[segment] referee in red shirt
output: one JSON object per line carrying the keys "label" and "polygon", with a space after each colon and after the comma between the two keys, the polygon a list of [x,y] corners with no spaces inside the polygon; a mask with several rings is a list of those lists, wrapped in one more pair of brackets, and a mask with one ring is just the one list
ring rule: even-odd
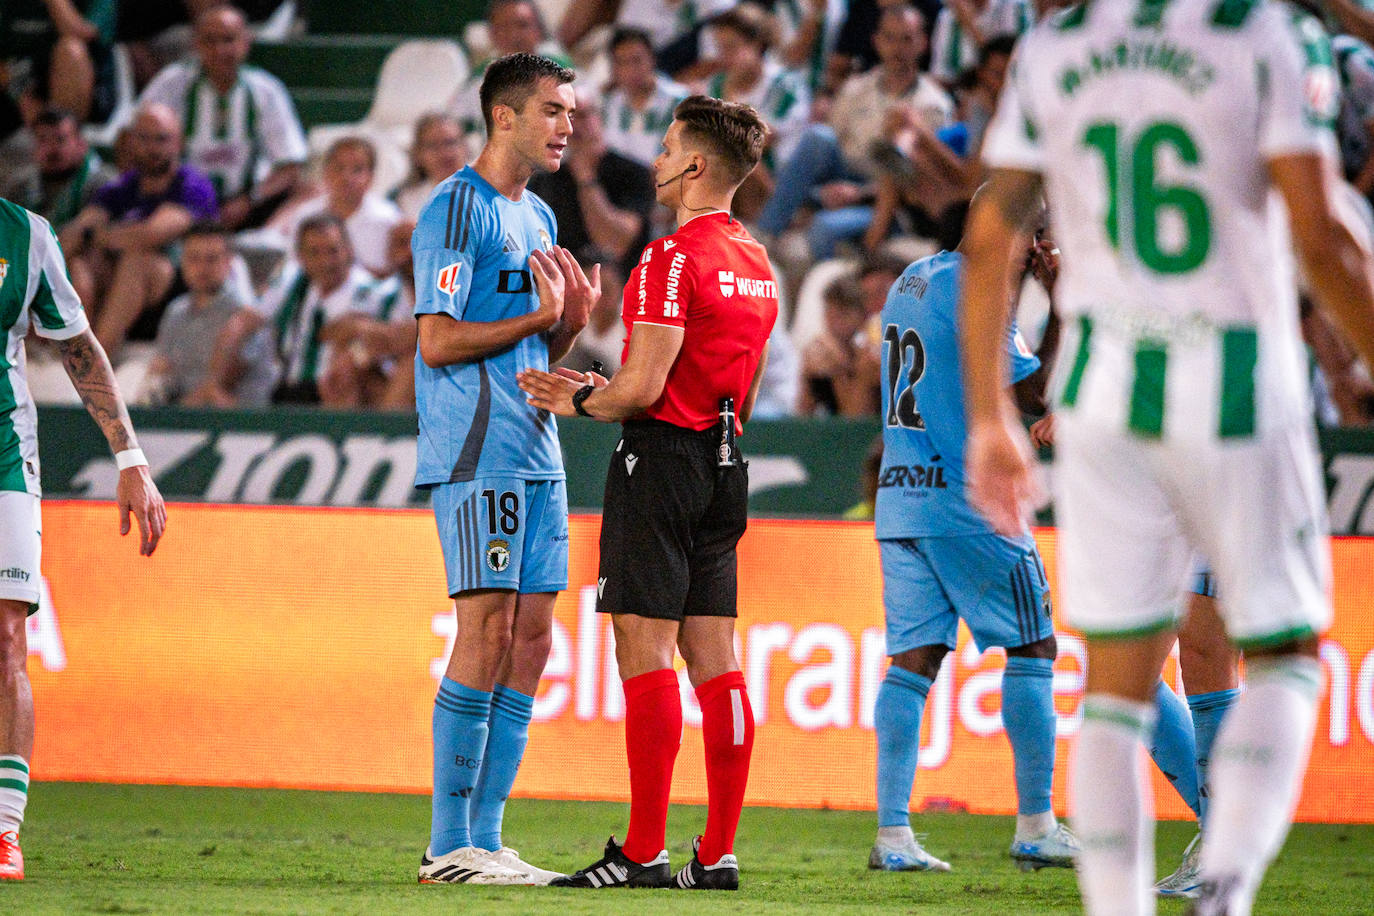
{"label": "referee in red shirt", "polygon": [[[755,723],[733,644],[736,609],[736,546],[746,527],[747,470],[734,441],[752,410],[778,310],[777,289],[765,250],[729,213],[735,190],[760,161],[768,129],[752,107],[696,95],[678,104],[654,166],[658,201],[676,211],[678,231],[646,247],[624,291],[623,318],[628,334],[623,367],[610,382],[595,374],[526,372],[517,378],[532,404],[563,416],[579,415],[625,424],[608,469],[600,540],[599,611],[613,614],[617,660],[626,698],[626,738],[631,790],[631,816],[623,847],[610,840],[602,859],[553,885],[579,887],[632,886],[737,889],[739,869],[732,847],[748,775]],[[664,843],[672,771],[683,727],[674,649],[680,649],[702,710],[709,805],[706,827],[690,863],[673,876]]]}

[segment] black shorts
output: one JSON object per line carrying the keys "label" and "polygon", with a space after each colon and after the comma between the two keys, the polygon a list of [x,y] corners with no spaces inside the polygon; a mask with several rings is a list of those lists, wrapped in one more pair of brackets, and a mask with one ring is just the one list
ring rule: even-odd
{"label": "black shorts", "polygon": [[717,467],[718,432],[714,428],[698,432],[657,421],[636,421],[625,424],[623,436],[611,458],[606,481],[600,548],[598,612],[629,613],[651,618],[681,620],[686,616],[737,616],[736,546],[747,525],[747,467],[743,461],[731,467]]}

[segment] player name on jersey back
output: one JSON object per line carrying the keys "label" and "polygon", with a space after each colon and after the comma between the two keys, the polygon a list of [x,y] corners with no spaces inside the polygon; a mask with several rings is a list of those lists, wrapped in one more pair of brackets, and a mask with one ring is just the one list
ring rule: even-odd
{"label": "player name on jersey back", "polygon": [[1292,154],[1335,154],[1331,126],[1339,102],[1329,46],[1318,25],[1286,6],[1254,0],[1145,0],[1077,5],[1048,17],[1023,39],[982,153],[988,166],[1042,174],[1056,240],[1063,254],[1055,298],[1069,328],[1052,391],[1067,417],[1155,438],[1205,440],[1246,437],[1304,422],[1310,413],[1298,324],[1294,265],[1285,217],[1268,182],[1268,160]]}

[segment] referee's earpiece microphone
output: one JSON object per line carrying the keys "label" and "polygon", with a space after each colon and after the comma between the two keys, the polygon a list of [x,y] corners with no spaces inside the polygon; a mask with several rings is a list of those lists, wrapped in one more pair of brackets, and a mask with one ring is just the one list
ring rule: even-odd
{"label": "referee's earpiece microphone", "polygon": [[698,165],[694,163],[686,168],[676,176],[673,177],[662,182],[657,183],[657,187],[663,187],[672,182],[682,178],[689,172],[693,172],[698,170]]}

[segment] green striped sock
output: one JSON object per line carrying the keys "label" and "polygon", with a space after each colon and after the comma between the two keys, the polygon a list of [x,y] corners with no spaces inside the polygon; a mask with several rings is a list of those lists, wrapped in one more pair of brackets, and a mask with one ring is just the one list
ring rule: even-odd
{"label": "green striped sock", "polygon": [[11,830],[17,831],[22,823],[28,796],[29,768],[25,760],[17,755],[0,755],[0,832]]}

